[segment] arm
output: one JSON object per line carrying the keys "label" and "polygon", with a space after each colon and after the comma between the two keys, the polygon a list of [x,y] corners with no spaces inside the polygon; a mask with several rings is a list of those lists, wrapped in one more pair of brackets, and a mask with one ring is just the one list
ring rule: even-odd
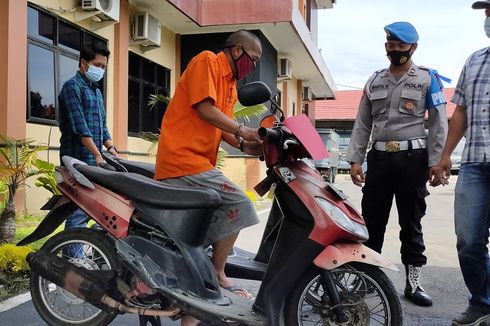
{"label": "arm", "polygon": [[438,166],[446,179],[450,177],[451,162],[450,157],[458,143],[464,135],[466,119],[465,108],[459,105],[457,105],[450,122],[446,144],[445,145]]}
{"label": "arm", "polygon": [[[117,156],[117,150],[113,144],[111,136],[107,127],[107,124],[106,111],[102,109],[101,112],[103,120],[103,131],[102,129],[103,135],[102,133],[103,144],[107,150],[107,151],[113,155]],[[97,93],[100,98],[102,98],[102,93],[101,95],[100,90],[97,89]]]}
{"label": "arm", "polygon": [[200,102],[194,106],[195,109],[199,117],[214,126],[226,133],[239,136],[244,138],[245,140],[261,142],[260,138],[257,131],[259,129],[251,128],[247,127],[240,124],[227,116],[222,112],[212,105],[212,101],[208,99]]}
{"label": "arm", "polygon": [[118,152],[111,139],[104,141],[104,145],[109,153],[110,153],[115,156],[119,155],[118,154]]}
{"label": "arm", "polygon": [[438,175],[431,180],[431,186],[437,186],[441,184],[446,185],[450,176],[451,162],[450,157],[455,148],[465,133],[466,123],[466,106],[465,86],[467,82],[466,75],[466,68],[472,57],[470,57],[463,68],[458,81],[452,101],[456,104],[456,108],[451,118],[447,138],[438,164],[437,164],[435,173]]}
{"label": "arm", "polygon": [[217,82],[221,78],[221,71],[218,66],[217,56],[208,51],[204,51],[192,59],[186,69],[187,79],[187,89],[189,102],[200,118],[224,132],[230,133],[235,136],[244,138],[246,140],[253,140],[260,141],[257,130],[243,126],[229,117],[214,105],[218,96]]}
{"label": "arm", "polygon": [[81,142],[95,157],[97,166],[105,162],[99,150],[91,137],[87,137],[83,136],[81,138]]}
{"label": "arm", "polygon": [[363,163],[370,134],[371,134],[373,118],[371,111],[371,103],[365,92],[362,98],[359,106],[359,110],[355,121],[350,141],[346,158],[351,164],[350,174],[353,182],[356,186],[361,186],[364,181],[364,176],[361,164]]}
{"label": "arm", "polygon": [[222,139],[231,146],[238,148],[244,152],[245,153],[250,155],[257,156],[263,154],[263,150],[262,143],[263,142],[249,141],[244,140],[243,143],[242,148],[240,148],[240,144],[239,142],[234,135],[231,134],[223,131],[222,135]]}
{"label": "arm", "polygon": [[429,74],[430,84],[427,89],[426,98],[426,105],[428,112],[429,121],[428,134],[428,167],[434,167],[440,159],[445,142],[448,128],[446,105],[447,102],[444,95],[442,82],[440,81],[439,76],[435,70],[429,70]]}
{"label": "arm", "polygon": [[446,108],[446,104],[441,104],[433,108],[428,109],[429,114],[428,147],[428,161],[429,169],[428,178],[430,186],[438,186],[440,179],[440,171],[436,164],[440,160],[444,145],[446,141],[446,137],[448,130],[448,126]]}

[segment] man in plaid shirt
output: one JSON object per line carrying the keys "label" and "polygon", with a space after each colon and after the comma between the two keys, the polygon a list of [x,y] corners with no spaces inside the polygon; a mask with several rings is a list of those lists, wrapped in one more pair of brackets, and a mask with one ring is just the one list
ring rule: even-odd
{"label": "man in plaid shirt", "polygon": [[[66,155],[76,158],[90,165],[98,165],[104,162],[101,152],[103,145],[112,155],[117,155],[117,151],[112,142],[106,123],[106,113],[104,107],[104,100],[102,94],[96,85],[103,77],[110,53],[108,49],[99,45],[93,45],[80,50],[79,70],[76,75],[65,83],[59,96],[59,126],[61,134],[60,143],[60,158]],[[86,227],[86,214],[78,208],[66,221],[65,228],[80,227]],[[74,246],[70,250],[71,257],[80,255],[81,246]]]}
{"label": "man in plaid shirt", "polygon": [[[486,321],[490,321],[490,263],[488,246],[490,219],[490,84],[489,76],[490,72],[490,48],[486,47],[473,53],[466,62],[462,70],[452,101],[457,105],[450,122],[447,140],[438,166],[441,174],[438,182],[445,185],[450,175],[451,164],[450,155],[462,137],[466,137],[465,147],[463,152],[459,174],[455,189],[454,220],[457,239],[457,249],[460,266],[465,283],[470,293],[469,306],[463,313],[452,321],[452,325],[478,325]],[[477,9],[485,9],[485,20],[484,27],[486,34],[490,39],[490,0],[473,2],[472,8]]]}

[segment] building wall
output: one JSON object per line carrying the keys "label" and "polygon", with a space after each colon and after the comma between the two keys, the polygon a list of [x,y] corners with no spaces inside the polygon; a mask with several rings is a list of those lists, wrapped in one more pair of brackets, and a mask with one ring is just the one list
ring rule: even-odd
{"label": "building wall", "polygon": [[[76,23],[76,8],[80,7],[80,0],[31,0],[30,2],[42,8],[106,39],[111,53],[105,79],[106,83],[105,89],[108,123],[108,127],[119,149],[130,151],[126,158],[154,163],[156,157],[141,155],[148,151],[151,144],[137,137],[127,137],[127,64],[128,50],[171,70],[171,95],[175,90],[175,86],[180,74],[181,35],[176,34],[163,25],[161,47],[147,52],[142,51],[139,46],[129,44],[130,18],[131,13],[140,9],[128,4],[128,0],[121,0],[121,18],[120,23],[97,29],[93,29],[90,19]],[[41,154],[41,158],[59,165],[59,142],[60,134],[57,126],[50,126],[26,122],[26,99],[27,42],[18,40],[26,40],[27,0],[2,0],[0,4],[1,13],[0,26],[0,58],[4,64],[0,69],[0,133],[20,138],[28,137],[34,139],[38,144],[50,146],[50,150]],[[288,1],[285,7],[282,0],[269,1],[264,8],[263,1],[256,1],[251,11],[243,12],[235,10],[242,7],[243,1],[234,0],[226,3],[225,9],[232,15],[216,15],[211,13],[221,1],[207,1],[205,11],[205,24],[218,17],[227,20],[220,23],[225,24],[244,17],[249,20],[278,21],[290,19],[294,0]],[[245,190],[251,190],[255,184],[265,176],[265,166],[255,158],[241,157],[229,157],[223,172]],[[276,85],[283,93],[284,108],[288,116],[301,112],[300,89],[298,80],[293,79]],[[261,33],[261,39],[268,50],[267,65],[259,69],[260,81],[267,77],[267,83],[272,84],[271,91],[275,93],[275,84],[277,52]],[[47,191],[33,186],[34,179],[26,186],[26,209],[31,212],[37,211],[50,195]],[[176,1],[171,2],[185,3],[192,7],[193,1]]]}
{"label": "building wall", "polygon": [[[113,25],[99,29],[93,30],[89,21],[75,22],[75,13],[72,9],[79,6],[79,1],[64,0],[61,9],[59,0],[33,0],[31,2],[81,27],[91,31],[107,40],[111,55],[106,74],[106,99],[108,122],[108,127],[116,142],[114,121],[123,121],[126,125],[120,126],[118,145],[120,149],[127,150],[130,154],[125,156],[129,159],[155,163],[155,149],[147,156],[141,154],[147,153],[152,144],[138,137],[127,137],[127,84],[127,67],[120,67],[121,62],[127,63],[127,51],[131,51],[171,70],[171,87],[170,94],[172,95],[175,89],[175,84],[180,74],[180,67],[175,66],[179,63],[180,50],[179,45],[180,37],[164,26],[162,28],[162,34],[161,47],[147,52],[143,51],[139,45],[129,44],[128,49],[117,56],[117,52],[121,48],[115,49],[118,41],[124,42],[124,36],[129,39],[129,35],[125,36],[121,35],[121,40],[117,39],[117,27],[124,31],[128,31],[130,27],[120,28],[124,24],[129,24],[128,20],[124,18],[141,9],[129,5],[125,2],[120,1],[129,7],[125,17],[122,9],[119,26]],[[59,164],[59,145],[60,133],[57,126],[50,126],[25,122],[25,102],[18,106],[23,111],[21,115],[16,115],[20,125],[25,128],[26,137],[34,139],[37,143],[55,148],[41,154],[40,158],[47,160],[55,164]],[[243,173],[247,168],[247,158],[228,158],[224,173],[242,187],[247,187],[247,174]],[[36,212],[49,197],[49,192],[34,186],[35,178],[27,182],[25,208],[30,212]],[[262,173],[253,166],[253,180],[257,179]],[[26,55],[23,55],[21,66],[26,67]],[[26,81],[22,78],[19,84],[25,87]],[[119,84],[116,77],[117,73],[121,74]],[[22,138],[25,135],[21,131],[17,138]],[[25,38],[26,32],[23,28],[22,38]],[[4,35],[3,39],[7,40],[9,35]],[[8,112],[8,110],[1,110],[2,114]],[[10,54],[10,60],[16,59]],[[123,106],[122,110],[118,111],[119,106]],[[123,92],[118,88],[125,88]],[[116,94],[122,98],[115,98]],[[26,1],[23,6],[27,5]],[[23,76],[27,74],[19,74]]]}
{"label": "building wall", "polygon": [[0,59],[2,63],[0,67],[0,134],[6,135],[20,139],[25,138],[25,111],[19,111],[26,107],[26,84],[25,79],[27,67],[26,63],[27,51],[27,41],[25,36],[27,32],[26,16],[27,16],[26,0],[10,1],[0,1]]}
{"label": "building wall", "polygon": [[[90,20],[78,22],[75,21],[75,13],[73,9],[80,6],[80,0],[65,0],[61,3],[57,0],[34,0],[30,2],[39,6],[44,9],[100,36],[107,39],[108,47],[111,52],[106,74],[106,94],[107,123],[112,136],[116,142],[114,121],[123,121],[123,125],[119,126],[122,135],[119,139],[118,149],[136,153],[146,153],[151,144],[137,137],[128,137],[127,128],[127,84],[124,92],[120,92],[119,86],[127,83],[127,67],[120,66],[120,61],[127,63],[128,51],[131,51],[171,70],[171,93],[175,88],[175,82],[176,76],[175,72],[176,56],[179,52],[176,48],[176,35],[167,28],[162,27],[162,34],[161,47],[144,53],[138,45],[131,45],[119,54],[125,56],[126,60],[116,59],[116,51],[114,47],[117,43],[116,24],[95,30],[91,27]],[[36,140],[39,144],[59,148],[60,133],[57,126],[50,126],[25,122],[25,103],[22,107],[23,124],[26,128],[25,136]],[[37,211],[49,196],[48,192],[33,186],[34,179],[29,182],[26,188],[26,209],[31,212]],[[41,158],[48,160],[55,164],[59,164],[59,152],[56,148],[41,154]],[[128,7],[129,12],[125,17],[121,9],[119,28],[124,24],[128,26],[123,31],[130,31],[127,16],[139,9],[133,6]],[[133,155],[128,158],[142,161],[155,162],[154,156]],[[117,70],[121,68],[125,76],[121,76],[122,80],[118,86],[115,78]],[[121,35],[121,40],[130,39],[130,35]],[[128,6],[127,1],[122,0],[121,3]],[[117,119],[121,116],[126,119]],[[115,103],[120,103],[116,108]],[[118,110],[120,104],[122,109]],[[22,38],[25,38],[25,31]],[[25,86],[25,78],[23,82]]]}
{"label": "building wall", "polygon": [[293,77],[292,79],[279,82],[278,88],[281,92],[282,100],[281,107],[286,117],[302,113],[301,101],[297,101],[301,95],[298,91],[297,85],[302,82]]}

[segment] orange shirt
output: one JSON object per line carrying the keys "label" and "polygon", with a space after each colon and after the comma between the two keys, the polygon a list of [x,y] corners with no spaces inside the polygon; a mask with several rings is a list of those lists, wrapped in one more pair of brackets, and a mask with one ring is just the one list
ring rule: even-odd
{"label": "orange shirt", "polygon": [[210,170],[215,167],[219,145],[221,140],[221,130],[200,118],[193,106],[208,98],[212,101],[214,106],[229,117],[233,117],[234,107],[237,100],[236,82],[226,56],[223,52],[216,54],[209,51],[203,51],[191,60],[177,84],[176,90],[162,121],[161,132],[159,140],[155,171],[156,180],[195,174]]}

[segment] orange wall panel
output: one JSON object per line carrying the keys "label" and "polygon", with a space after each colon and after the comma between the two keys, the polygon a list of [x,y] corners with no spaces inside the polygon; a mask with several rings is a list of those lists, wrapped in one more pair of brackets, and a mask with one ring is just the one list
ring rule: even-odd
{"label": "orange wall panel", "polygon": [[201,26],[263,23],[292,21],[293,0],[290,0],[229,0],[208,0],[204,1],[188,0],[169,0],[176,8],[183,12]]}
{"label": "orange wall panel", "polygon": [[199,19],[199,14],[201,6],[201,1],[199,0],[166,0],[169,2],[195,22],[198,23]]}
{"label": "orange wall panel", "polygon": [[114,49],[114,109],[113,117],[114,121],[112,138],[116,146],[120,150],[126,150],[128,145],[128,74],[129,56],[128,52],[130,31],[129,22],[130,18],[129,9],[129,5],[127,0],[122,0],[120,6],[120,20],[115,26]]}
{"label": "orange wall panel", "polygon": [[203,2],[202,9],[201,22],[203,26],[211,25],[244,24],[291,21],[292,17],[292,0],[270,0],[266,1],[260,0],[207,0]]}
{"label": "orange wall panel", "polygon": [[0,44],[3,44],[0,48],[0,89],[0,134],[7,135],[19,139],[25,138],[26,134],[26,94],[27,56],[27,0],[2,0],[0,3]]}

